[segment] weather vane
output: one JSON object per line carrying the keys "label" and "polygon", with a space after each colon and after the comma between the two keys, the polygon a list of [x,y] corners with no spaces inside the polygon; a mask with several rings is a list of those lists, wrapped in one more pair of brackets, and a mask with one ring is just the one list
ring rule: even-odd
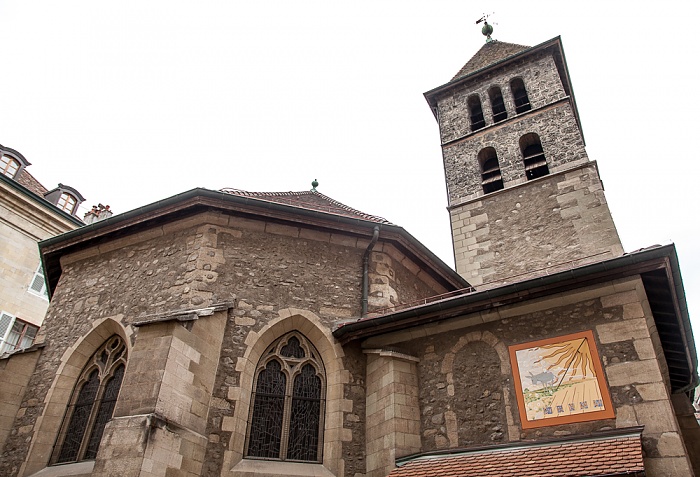
{"label": "weather vane", "polygon": [[490,42],[495,41],[490,37],[493,32],[493,25],[489,24],[487,20],[490,16],[494,14],[493,12],[490,14],[483,14],[482,17],[475,22],[477,25],[483,22],[484,24],[481,31],[484,36],[486,36],[486,43]]}

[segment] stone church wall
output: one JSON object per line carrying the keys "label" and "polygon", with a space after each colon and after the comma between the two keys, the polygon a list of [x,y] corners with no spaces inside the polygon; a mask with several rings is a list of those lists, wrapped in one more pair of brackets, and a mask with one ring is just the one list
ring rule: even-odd
{"label": "stone church wall", "polygon": [[[368,349],[383,348],[400,349],[418,358],[417,375],[419,387],[422,451],[582,434],[608,429],[644,425],[643,444],[650,475],[664,475],[657,470],[664,468],[689,469],[680,429],[667,389],[668,381],[663,354],[641,279],[627,279],[513,306],[499,308],[424,327],[421,331],[426,337],[417,339],[414,332],[408,330],[370,339],[364,344]],[[615,418],[526,429],[522,428],[516,400],[508,346],[577,332],[593,330],[615,412]],[[681,471],[677,475],[690,475]]]}
{"label": "stone church wall", "polygon": [[[102,330],[98,336],[90,335],[103,320],[120,325],[133,353],[129,360],[116,416],[112,430],[119,434],[146,424],[128,421],[133,414],[160,411],[171,421],[206,438],[206,450],[198,458],[207,476],[220,471],[231,437],[230,418],[234,415],[237,401],[231,389],[241,385],[240,358],[255,334],[290,307],[314,315],[327,335],[338,320],[360,316],[362,256],[370,240],[267,222],[253,221],[218,213],[206,213],[86,249],[62,259],[62,274],[39,339],[46,344],[22,401],[0,464],[0,475],[26,475],[47,465],[73,384],[58,390],[55,383],[75,382],[82,365],[56,378],[68,361],[85,363],[91,351],[75,351],[82,338],[89,334],[97,347],[111,332]],[[149,334],[133,327],[132,323],[154,315],[186,309],[202,308],[221,301],[232,304],[226,314],[222,346],[215,345],[211,385],[197,384],[190,390],[167,394],[164,388],[154,390],[150,400],[134,398],[146,374],[162,368],[156,363],[159,351],[140,353],[139,336]],[[344,460],[340,475],[364,474],[364,427],[364,354],[351,348],[338,358],[334,407],[338,418],[337,441]],[[374,305],[370,299],[370,310],[431,296],[445,291],[391,246],[381,243],[381,236],[369,265],[375,284]],[[200,445],[187,437],[189,443],[162,443],[184,449]],[[161,344],[172,355],[175,344],[170,342]],[[182,467],[171,475],[188,475]],[[142,453],[136,457],[144,462],[150,458]],[[29,448],[29,464],[22,468]],[[182,364],[185,376],[191,366]],[[393,290],[387,297],[378,292]],[[98,464],[95,471],[107,472]]]}
{"label": "stone church wall", "polygon": [[522,280],[542,272],[546,268],[551,272],[622,255],[623,251],[594,163],[588,163],[575,169],[543,177],[530,182],[525,186],[506,189],[451,209],[451,215],[457,272],[464,276],[474,285]]}

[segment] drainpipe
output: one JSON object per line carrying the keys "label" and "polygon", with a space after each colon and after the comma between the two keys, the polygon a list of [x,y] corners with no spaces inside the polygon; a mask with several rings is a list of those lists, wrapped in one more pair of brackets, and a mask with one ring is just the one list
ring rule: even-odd
{"label": "drainpipe", "polygon": [[362,290],[362,307],[361,316],[364,317],[367,315],[368,309],[369,280],[368,274],[369,262],[369,256],[379,237],[379,227],[378,225],[374,227],[372,239],[364,253],[363,258],[363,267]]}

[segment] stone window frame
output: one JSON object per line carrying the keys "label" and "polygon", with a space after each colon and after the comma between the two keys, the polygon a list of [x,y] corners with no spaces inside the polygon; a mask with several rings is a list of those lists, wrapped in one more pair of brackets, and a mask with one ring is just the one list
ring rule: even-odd
{"label": "stone window frame", "polygon": [[[300,375],[303,367],[309,364],[315,369],[316,375],[320,380],[320,397],[319,426],[317,438],[316,460],[299,460],[303,462],[318,463],[322,462],[323,450],[323,434],[325,411],[326,379],[325,368],[318,352],[312,343],[303,334],[296,331],[292,331],[277,339],[264,353],[258,364],[255,374],[252,402],[248,428],[246,435],[245,459],[265,459],[300,462],[289,458],[289,439],[292,432],[292,408],[294,380]],[[283,417],[281,427],[281,442],[279,452],[279,458],[256,456],[250,454],[249,449],[251,438],[253,417],[256,410],[255,396],[260,375],[273,360],[283,365],[281,371],[286,377]],[[283,349],[293,338],[297,339],[301,348],[304,352],[304,358],[295,358],[284,355]]]}
{"label": "stone window frame", "polygon": [[[64,350],[60,357],[50,362],[54,378],[46,395],[40,417],[36,421],[29,449],[18,475],[32,475],[48,466],[72,392],[81,373],[87,359],[113,335],[118,334],[127,345],[127,356],[131,354],[131,337],[134,332],[134,328],[122,326],[123,315],[115,315],[97,319],[92,322],[91,327],[80,336],[76,337],[74,342],[63,345]],[[54,466],[51,471],[51,475],[61,476],[74,475],[76,467],[81,469],[95,462],[87,462]]]}
{"label": "stone window frame", "polygon": [[[53,465],[78,462],[95,459],[92,457],[86,457],[86,453],[97,424],[98,418],[103,402],[105,390],[114,377],[116,372],[121,368],[126,368],[128,347],[123,338],[115,333],[99,347],[88,360],[75,385],[66,409],[50,461]],[[98,372],[99,385],[94,398],[87,421],[84,423],[78,451],[75,459],[67,460],[61,460],[61,454],[67,439],[74,415],[75,406],[83,388],[95,371]]]}
{"label": "stone window frame", "polygon": [[[319,317],[310,311],[292,308],[278,310],[279,317],[272,320],[260,330],[249,332],[245,340],[246,346],[243,356],[238,358],[236,370],[240,372],[239,386],[229,386],[228,398],[234,405],[234,415],[223,419],[222,430],[232,433],[224,459],[224,463],[222,475],[243,475],[288,476],[294,472],[298,475],[313,475],[319,477],[344,476],[344,461],[342,457],[342,444],[352,440],[352,430],[344,428],[344,414],[352,411],[352,401],[345,398],[345,385],[350,382],[350,373],[344,368],[343,359],[345,355],[342,347],[334,338],[329,327],[321,321]],[[276,339],[291,331],[297,331],[305,336],[315,346],[325,367],[326,375],[326,402],[323,435],[323,455],[321,464],[284,461],[269,461],[244,458],[244,453],[255,371],[263,353]]]}

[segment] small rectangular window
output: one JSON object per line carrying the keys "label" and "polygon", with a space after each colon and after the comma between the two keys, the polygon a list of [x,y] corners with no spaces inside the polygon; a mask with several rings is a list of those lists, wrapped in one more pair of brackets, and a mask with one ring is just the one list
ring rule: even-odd
{"label": "small rectangular window", "polygon": [[42,297],[48,299],[44,274],[43,273],[43,269],[40,263],[35,273],[29,286],[28,291],[34,294]]}
{"label": "small rectangular window", "polygon": [[27,348],[33,345],[37,333],[39,328],[16,318],[8,313],[3,312],[0,316],[0,356],[4,353]]}

